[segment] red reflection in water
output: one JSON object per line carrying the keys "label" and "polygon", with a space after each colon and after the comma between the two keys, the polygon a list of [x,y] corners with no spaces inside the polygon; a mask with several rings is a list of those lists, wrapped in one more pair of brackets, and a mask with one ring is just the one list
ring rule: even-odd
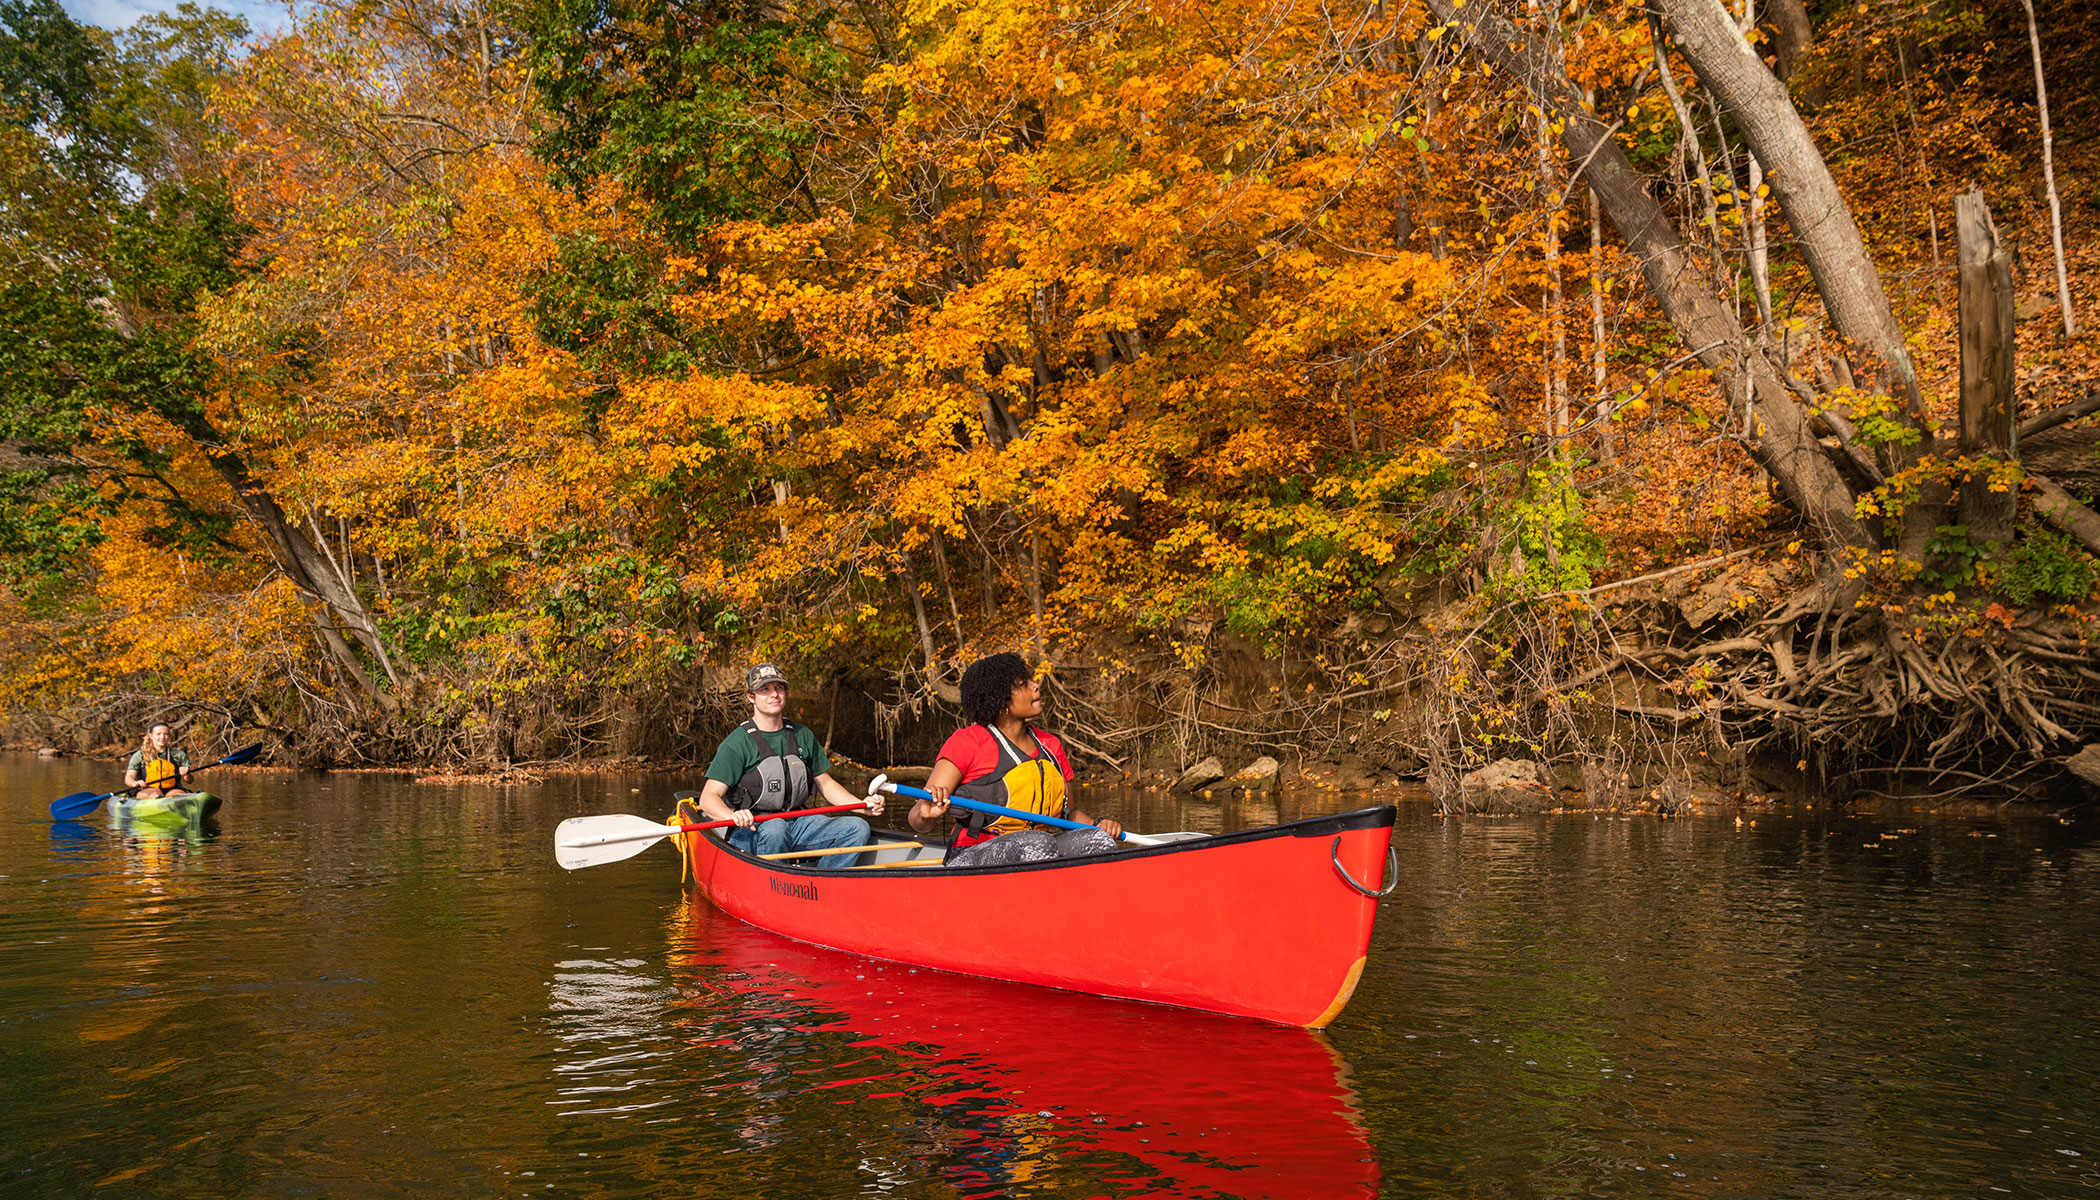
{"label": "red reflection in water", "polygon": [[947,1180],[968,1194],[998,1195],[1004,1185],[1025,1183],[1073,1152],[1128,1156],[1136,1170],[1101,1182],[1128,1193],[1253,1197],[1374,1197],[1380,1172],[1347,1083],[1347,1064],[1320,1034],[1270,1024],[900,966],[801,943],[756,928],[698,901],[679,910],[669,964],[711,993],[730,988],[749,998],[783,1002],[779,1015],[810,1029],[849,1030],[862,1038],[856,1045],[884,1051],[868,1076],[816,1085],[870,1087],[869,1099],[905,1095],[946,1115],[969,1114],[968,1126],[987,1139],[958,1157]]}

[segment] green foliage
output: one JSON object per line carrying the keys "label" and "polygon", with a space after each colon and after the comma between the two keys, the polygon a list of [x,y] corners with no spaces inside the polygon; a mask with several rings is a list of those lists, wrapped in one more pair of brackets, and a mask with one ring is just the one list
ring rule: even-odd
{"label": "green foliage", "polygon": [[2029,530],[2004,557],[1996,579],[2001,592],[2021,605],[2038,602],[2076,602],[2090,595],[2098,578],[2095,562],[2068,536],[2053,530]]}
{"label": "green foliage", "polygon": [[1574,482],[1574,462],[1564,460],[1550,460],[1529,470],[1524,491],[1511,503],[1504,518],[1514,531],[1522,569],[1506,570],[1495,578],[1498,587],[1516,597],[1543,595],[1592,586],[1592,572],[1606,565],[1604,543],[1588,522],[1581,495]]}
{"label": "green foliage", "polygon": [[536,333],[546,343],[569,351],[594,370],[636,375],[678,375],[694,366],[688,347],[694,335],[670,309],[671,292],[662,279],[660,265],[647,261],[642,255],[607,242],[588,232],[561,241],[558,264],[525,283],[524,292],[533,305]]}
{"label": "green foliage", "polygon": [[1627,118],[1620,139],[1630,161],[1643,170],[1657,170],[1668,163],[1681,137],[1681,132],[1665,94],[1658,87],[1641,96],[1637,105],[1638,115]]}
{"label": "green foliage", "polygon": [[115,120],[104,101],[109,45],[107,33],[74,21],[56,0],[0,0],[0,118],[36,134],[48,166],[74,181],[113,187],[131,152],[134,131],[126,121]]}
{"label": "green foliage", "polygon": [[141,203],[125,207],[118,215],[109,250],[111,285],[116,300],[160,314],[187,311],[202,294],[224,290],[239,279],[238,257],[253,231],[235,215],[224,189],[217,181],[207,180],[191,186],[171,182],[153,188]]}
{"label": "green foliage", "polygon": [[69,452],[88,432],[85,398],[89,381],[102,371],[112,352],[111,339],[80,282],[14,275],[0,282],[0,443],[13,448],[0,475],[0,575],[23,592],[41,594],[77,569],[77,556],[96,541],[106,501],[86,479],[84,465]]}
{"label": "green foliage", "polygon": [[206,428],[202,407],[217,385],[214,365],[188,345],[197,297],[232,284],[247,235],[216,180],[184,184],[168,167],[169,156],[202,117],[210,78],[226,64],[227,43],[247,30],[239,19],[191,5],[144,20],[114,41],[41,0],[0,2],[0,96],[9,106],[0,129],[9,181],[0,205],[0,440],[17,449],[0,474],[0,575],[25,594],[40,595],[79,569],[81,554],[101,539],[100,522],[125,498],[147,498],[162,514],[143,534],[158,544],[202,555],[227,546],[230,519],[194,505],[167,473],[170,456],[144,438],[136,418],[152,413],[189,429]]}
{"label": "green foliage", "polygon": [[0,0],[0,120],[30,134],[43,167],[105,201],[174,177],[167,158],[180,146],[196,143],[213,81],[229,67],[232,48],[249,34],[243,19],[184,1],[173,12],[150,14],[117,35],[76,22],[56,0]]}
{"label": "green foliage", "polygon": [[1868,445],[1887,445],[1914,446],[1921,440],[1922,432],[1902,412],[1900,401],[1889,395],[1856,389],[1840,389],[1841,394],[1849,400],[1852,420],[1858,433],[1859,441]]}
{"label": "green foliage", "polygon": [[1207,595],[1220,611],[1224,626],[1229,632],[1255,640],[1271,651],[1280,644],[1280,634],[1304,618],[1304,603],[1292,577],[1283,571],[1234,568],[1219,574],[1210,584]]}
{"label": "green foliage", "polygon": [[84,280],[46,274],[40,278],[24,273],[0,279],[0,438],[38,452],[62,451],[87,432],[81,394],[86,380],[98,374],[111,351],[108,331],[92,303],[93,293]]}
{"label": "green foliage", "polygon": [[34,468],[25,470],[0,469],[0,581],[38,607],[55,599],[61,583],[78,572],[81,556],[103,539],[98,518],[112,507],[105,497],[76,474],[62,469]]}
{"label": "green foliage", "polygon": [[1927,544],[1928,555],[1924,573],[1926,578],[1939,587],[1950,588],[1968,586],[1977,582],[1978,564],[1992,558],[1993,545],[1972,541],[1966,525],[1944,525],[1936,528],[1935,535]]}
{"label": "green foliage", "polygon": [[528,34],[534,86],[549,115],[535,148],[559,184],[584,189],[595,176],[614,178],[647,204],[673,241],[687,242],[719,219],[769,216],[794,211],[815,216],[809,155],[820,134],[806,123],[786,119],[790,107],[772,102],[781,95],[852,87],[846,59],[826,33],[837,12],[829,7],[794,8],[737,0],[522,0],[517,15]]}

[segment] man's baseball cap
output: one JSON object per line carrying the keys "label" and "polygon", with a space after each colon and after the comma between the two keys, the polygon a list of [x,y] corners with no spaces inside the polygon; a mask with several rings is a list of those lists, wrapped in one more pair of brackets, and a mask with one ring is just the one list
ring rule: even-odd
{"label": "man's baseball cap", "polygon": [[762,663],[752,667],[746,674],[746,692],[755,692],[764,686],[774,683],[787,685],[788,679],[784,672],[773,663]]}

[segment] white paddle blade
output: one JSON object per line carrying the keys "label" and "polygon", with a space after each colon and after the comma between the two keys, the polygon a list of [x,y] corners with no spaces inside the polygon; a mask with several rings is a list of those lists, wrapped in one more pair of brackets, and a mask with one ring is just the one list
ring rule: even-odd
{"label": "white paddle blade", "polygon": [[678,832],[676,827],[624,813],[567,819],[560,823],[555,833],[555,853],[559,866],[572,870],[618,861],[635,856],[655,842]]}
{"label": "white paddle blade", "polygon": [[1125,832],[1125,840],[1135,845],[1145,846],[1170,844],[1209,837],[1214,835],[1198,832],[1182,831],[1143,835]]}

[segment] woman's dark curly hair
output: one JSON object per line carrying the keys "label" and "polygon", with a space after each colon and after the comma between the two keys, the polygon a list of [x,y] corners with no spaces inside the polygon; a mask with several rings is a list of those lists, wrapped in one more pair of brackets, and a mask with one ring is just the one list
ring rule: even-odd
{"label": "woman's dark curly hair", "polygon": [[961,704],[965,715],[972,723],[989,725],[995,722],[1011,701],[1013,689],[1032,678],[1034,672],[1020,655],[1008,651],[978,660],[965,670],[959,686]]}

